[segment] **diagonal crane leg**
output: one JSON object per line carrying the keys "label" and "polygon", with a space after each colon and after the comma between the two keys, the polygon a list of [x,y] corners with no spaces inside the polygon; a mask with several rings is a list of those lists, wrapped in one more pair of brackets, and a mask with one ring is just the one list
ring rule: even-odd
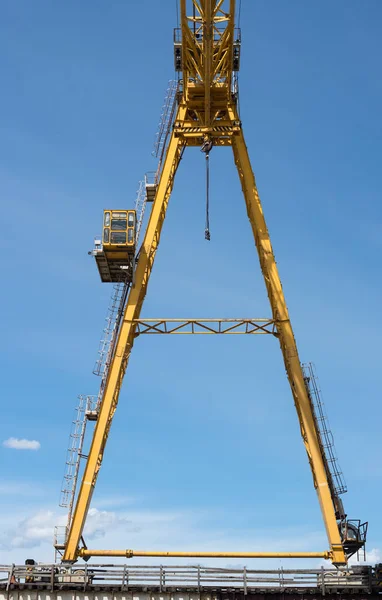
{"label": "diagonal crane leg", "polygon": [[[121,386],[134,340],[137,324],[135,320],[139,318],[140,313],[157,250],[176,171],[180,161],[184,147],[184,142],[172,134],[168,147],[144,240],[140,251],[135,274],[135,281],[129,295],[113,358],[104,391],[90,449],[81,483],[71,524],[66,543],[63,561],[74,562],[78,555],[78,549],[96,481],[97,475],[101,465],[104,451],[113,417],[117,404]],[[180,108],[176,119],[184,119],[184,109]]]}
{"label": "diagonal crane leg", "polygon": [[231,137],[235,163],[237,168],[258,253],[260,263],[279,339],[285,366],[300,424],[302,436],[307,452],[332,554],[331,560],[336,564],[346,564],[346,560],[335,515],[334,508],[318,440],[311,403],[308,396],[295,340],[282,287],[277,268],[256,184],[242,130],[239,135]]}

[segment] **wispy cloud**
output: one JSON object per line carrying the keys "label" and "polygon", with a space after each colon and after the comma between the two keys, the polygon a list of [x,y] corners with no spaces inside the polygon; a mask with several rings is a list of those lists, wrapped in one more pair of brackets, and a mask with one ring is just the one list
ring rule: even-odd
{"label": "wispy cloud", "polygon": [[[382,550],[378,548],[373,548],[369,551],[366,551],[366,556],[364,561],[363,556],[363,552],[360,553],[362,557],[359,561],[357,558],[357,554],[353,555],[348,562],[349,566],[359,565],[363,565],[367,564],[370,565],[374,565],[382,562]],[[329,568],[333,567],[331,561],[327,560],[320,560],[319,563],[319,567]]]}
{"label": "wispy cloud", "polygon": [[[147,548],[170,550],[223,551],[286,549],[310,549],[320,545],[322,534],[297,532],[291,537],[289,530],[278,531],[276,535],[262,531],[247,530],[235,531],[208,526],[209,512],[201,510],[144,510],[110,511],[90,508],[86,522],[84,536],[87,541],[102,539],[102,546],[106,548],[120,547]],[[11,521],[4,520],[0,538],[4,540],[0,547],[0,563],[3,555],[9,557],[5,560],[17,560],[19,549],[36,548],[39,560],[51,560],[51,548],[54,525],[66,525],[66,516],[47,508],[24,517],[15,515]]]}
{"label": "wispy cloud", "polygon": [[8,529],[2,537],[5,541],[2,545],[4,549],[11,550],[15,548],[31,548],[39,546],[44,542],[48,542],[52,543],[53,537],[54,525],[58,524],[63,525],[65,521],[61,516],[57,521],[57,516],[51,511],[45,510],[38,512],[30,517],[23,519],[16,524],[14,528]]}
{"label": "wispy cloud", "polygon": [[381,549],[377,548],[374,548],[369,551],[366,552],[366,562],[369,564],[374,565],[382,562],[382,553]]}
{"label": "wispy cloud", "polygon": [[[48,509],[44,509],[33,514],[16,522],[14,527],[6,529],[0,536],[4,541],[0,544],[0,549],[11,551],[18,548],[31,548],[38,547],[45,543],[52,544],[54,531],[55,526],[62,526],[66,525],[66,515],[60,515],[53,511]],[[131,519],[127,516],[113,512],[105,511],[101,511],[95,508],[91,508],[88,513],[84,533],[87,539],[91,540],[104,537],[106,533],[115,532],[121,530],[127,533],[137,532],[139,528],[132,523]]]}
{"label": "wispy cloud", "polygon": [[[88,514],[84,534],[86,541],[91,541],[91,547],[118,548],[150,548],[155,550],[236,551],[286,551],[316,550],[325,547],[325,533],[300,529],[280,528],[275,530],[247,528],[236,531],[225,527],[208,526],[209,511],[198,510],[139,510],[132,508],[125,511],[110,511],[91,508]],[[33,549],[33,556],[39,560],[49,562],[53,560],[52,542],[54,525],[66,525],[66,516],[48,508],[24,516],[20,514],[0,520],[0,562],[23,562],[25,558],[25,549]],[[270,562],[265,559],[250,559],[243,561],[204,559],[202,563],[208,566],[216,565],[237,567],[244,563],[250,568],[278,568],[282,566],[290,568],[301,568],[316,567],[316,561],[308,562],[301,559]],[[374,564],[381,561],[381,552],[377,547],[367,553],[367,563]],[[172,564],[173,559],[153,558],[147,560],[147,564]],[[328,569],[332,566],[328,561]]]}
{"label": "wispy cloud", "polygon": [[103,510],[104,511],[99,510],[96,508],[90,508],[87,518],[84,530],[84,534],[87,538],[92,539],[100,538],[105,536],[107,532],[121,529],[128,533],[139,531],[139,527],[133,524],[130,518],[122,514]]}
{"label": "wispy cloud", "polygon": [[[353,555],[349,560],[349,565],[363,565],[367,564],[374,565],[381,562],[382,558],[382,551],[378,548],[372,548],[370,551],[366,551],[366,556],[365,560],[361,559],[362,560],[357,560],[357,555]],[[362,551],[361,554],[362,556]]]}
{"label": "wispy cloud", "polygon": [[41,446],[40,442],[36,440],[19,439],[12,437],[2,442],[4,447],[19,450],[39,450]]}

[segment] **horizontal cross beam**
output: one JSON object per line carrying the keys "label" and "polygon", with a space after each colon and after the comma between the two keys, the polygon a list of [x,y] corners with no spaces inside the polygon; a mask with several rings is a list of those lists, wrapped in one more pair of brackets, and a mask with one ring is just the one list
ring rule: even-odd
{"label": "horizontal cross beam", "polygon": [[103,557],[121,557],[125,558],[142,557],[171,557],[222,558],[321,558],[326,560],[331,557],[331,551],[315,552],[308,552],[304,551],[300,552],[205,552],[207,551],[199,552],[193,551],[189,552],[181,551],[153,551],[133,550],[129,549],[125,550],[97,550],[81,548],[78,555],[82,558],[89,558],[94,556]]}
{"label": "horizontal cross beam", "polygon": [[271,319],[173,319],[160,318],[156,319],[136,319],[132,322],[137,325],[135,335],[138,336],[142,334],[269,334],[277,336],[277,331],[275,325],[275,321]]}

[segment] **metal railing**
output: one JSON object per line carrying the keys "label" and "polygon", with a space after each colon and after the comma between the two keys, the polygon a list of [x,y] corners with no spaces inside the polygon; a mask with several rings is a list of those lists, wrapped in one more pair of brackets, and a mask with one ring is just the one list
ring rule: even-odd
{"label": "metal railing", "polygon": [[82,456],[83,445],[85,436],[87,420],[87,415],[96,409],[96,397],[80,395],[79,400],[72,423],[67,453],[66,464],[61,493],[60,502],[60,507],[68,507],[68,521],[70,523],[76,486],[78,477],[80,460]]}
{"label": "metal railing", "polygon": [[152,154],[155,157],[159,158],[160,164],[162,161],[162,156],[173,121],[177,104],[176,100],[176,96],[178,89],[178,80],[169,80],[166,92],[163,106],[162,107],[161,114],[155,138],[154,148]]}
{"label": "metal railing", "polygon": [[157,566],[97,565],[72,566],[66,567],[54,564],[39,564],[37,565],[0,565],[0,589],[13,589],[18,587],[60,589],[80,588],[117,587],[122,591],[132,588],[150,588],[161,591],[168,589],[193,589],[197,590],[210,589],[240,589],[244,594],[260,588],[264,591],[281,590],[292,588],[300,590],[318,590],[323,594],[327,592],[342,593],[348,591],[361,590],[370,592],[377,589],[381,591],[381,583],[377,577],[378,569],[369,566],[348,568],[344,570],[328,569],[301,569],[253,570],[245,568],[236,569],[196,566],[173,566],[161,565]]}
{"label": "metal railing", "polygon": [[342,471],[339,465],[338,459],[336,454],[333,435],[330,429],[328,418],[324,409],[324,404],[322,399],[317,376],[314,370],[313,363],[303,363],[302,366],[305,382],[313,405],[315,417],[317,424],[321,442],[323,448],[330,473],[334,489],[338,496],[347,492],[347,488]]}

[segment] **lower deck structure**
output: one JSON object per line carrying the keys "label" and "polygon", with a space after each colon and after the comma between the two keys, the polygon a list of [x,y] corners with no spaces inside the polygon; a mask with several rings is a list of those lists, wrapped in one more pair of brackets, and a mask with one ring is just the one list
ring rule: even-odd
{"label": "lower deck structure", "polygon": [[338,599],[345,595],[347,599],[355,598],[359,600],[382,598],[382,565],[354,567],[348,569],[252,570],[242,567],[236,569],[196,566],[147,565],[143,566],[119,565],[70,565],[42,565],[6,566],[0,565],[0,600],[242,600],[261,600],[270,595],[276,600],[286,597],[291,600],[307,598],[312,600],[316,598]]}

